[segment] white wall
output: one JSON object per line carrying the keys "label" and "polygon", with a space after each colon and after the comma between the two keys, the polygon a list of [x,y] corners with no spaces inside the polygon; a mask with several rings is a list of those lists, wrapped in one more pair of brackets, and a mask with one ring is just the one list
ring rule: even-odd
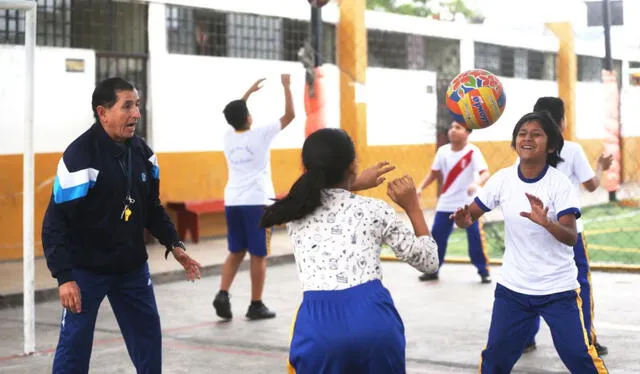
{"label": "white wall", "polygon": [[578,82],[576,92],[576,118],[575,135],[577,139],[601,139],[606,137],[605,126],[605,112],[604,89],[602,84],[598,82]]}
{"label": "white wall", "polygon": [[367,106],[367,145],[433,144],[436,140],[436,109],[437,105],[436,88],[436,73],[427,71],[387,69],[381,68],[368,68],[366,74],[365,98]]}
{"label": "white wall", "polygon": [[[150,81],[153,86],[153,122],[151,126],[153,145],[155,152],[202,151],[219,151],[223,149],[223,134],[231,128],[226,122],[222,112],[225,105],[231,100],[240,98],[256,79],[264,77],[266,80],[262,89],[252,95],[248,102],[249,109],[254,119],[254,126],[258,126],[268,121],[277,121],[284,112],[284,98],[280,78],[281,73],[292,73],[291,84],[296,118],[292,124],[276,138],[273,148],[300,148],[304,140],[304,126],[306,117],[304,106],[304,70],[301,63],[275,61],[223,58],[203,56],[191,56],[167,54],[153,57],[150,64],[155,64]],[[327,124],[331,127],[339,127],[339,100],[338,73],[335,67],[327,65],[325,83]]]}
{"label": "white wall", "polygon": [[622,124],[621,135],[627,137],[635,136],[634,137],[640,136],[640,87],[632,87],[628,85],[622,90],[621,99],[621,120]]}
{"label": "white wall", "polygon": [[[34,130],[34,151],[40,153],[64,151],[67,145],[88,128],[92,124],[91,97],[95,84],[95,55],[93,51],[74,49],[37,47],[35,55],[35,107]],[[0,45],[0,154],[19,154],[23,153],[25,72],[25,52],[23,46]],[[85,72],[66,72],[65,58],[85,59]]]}
{"label": "white wall", "polygon": [[[519,119],[525,114],[531,111],[537,99],[541,96],[558,96],[557,82],[553,81],[527,80],[501,77],[507,99],[505,110],[499,120],[491,127],[473,132],[470,138],[473,141],[510,141],[513,128]],[[604,95],[602,84],[597,82],[578,82],[576,90],[576,121],[575,134],[577,139],[603,139],[606,135],[604,125]],[[622,96],[622,116],[627,125],[623,127],[623,136],[640,136],[640,128],[631,124],[634,118],[640,118],[640,89],[626,88]]]}
{"label": "white wall", "polygon": [[[238,59],[170,54],[160,54],[151,59],[153,74],[151,78],[153,94],[151,135],[154,150],[158,152],[199,151],[222,151],[224,133],[230,129],[224,118],[222,110],[229,101],[241,97],[256,79],[266,76],[263,89],[252,95],[248,103],[256,127],[268,121],[277,121],[284,111],[284,101],[279,73],[292,73],[292,89],[296,118],[292,124],[276,138],[273,148],[300,148],[303,144],[306,115],[304,107],[304,70],[301,64],[296,62]],[[435,91],[435,73],[431,72],[368,68],[365,93],[368,110],[367,114],[368,144],[373,145],[416,144],[435,143],[436,98],[435,93],[427,93],[427,85]],[[340,127],[339,71],[335,65],[324,65],[324,86],[326,101],[327,127]]]}
{"label": "white wall", "polygon": [[489,128],[473,131],[470,137],[470,141],[510,141],[513,129],[518,120],[525,114],[531,112],[536,101],[541,96],[557,96],[557,83],[553,81],[531,80],[526,80],[514,78],[508,78],[500,77],[506,96],[506,105],[503,113],[496,123]]}

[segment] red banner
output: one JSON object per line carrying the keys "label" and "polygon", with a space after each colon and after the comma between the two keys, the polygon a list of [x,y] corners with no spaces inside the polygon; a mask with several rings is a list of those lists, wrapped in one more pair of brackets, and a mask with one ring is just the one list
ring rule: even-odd
{"label": "red banner", "polygon": [[604,142],[604,153],[613,155],[613,161],[611,167],[603,173],[602,184],[605,189],[610,192],[618,191],[620,187],[621,166],[620,141],[619,90],[615,71],[602,70],[602,74],[604,95],[605,114],[604,123],[606,135]]}

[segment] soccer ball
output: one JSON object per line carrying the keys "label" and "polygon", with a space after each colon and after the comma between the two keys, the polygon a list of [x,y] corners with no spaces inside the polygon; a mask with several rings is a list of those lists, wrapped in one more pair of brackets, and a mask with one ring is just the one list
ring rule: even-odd
{"label": "soccer ball", "polygon": [[308,0],[308,1],[312,7],[319,8],[320,8],[326,5],[331,0]]}
{"label": "soccer ball", "polygon": [[453,120],[470,129],[479,129],[488,127],[494,124],[501,116],[505,108],[506,102],[506,98],[503,86],[497,76],[488,71],[480,69],[475,69],[461,73],[452,80],[447,90],[446,99],[446,104]]}

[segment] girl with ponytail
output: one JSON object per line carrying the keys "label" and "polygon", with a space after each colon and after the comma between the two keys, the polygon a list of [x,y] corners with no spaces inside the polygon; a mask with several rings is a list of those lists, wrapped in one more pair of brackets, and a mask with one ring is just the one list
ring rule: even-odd
{"label": "girl with ponytail", "polygon": [[262,228],[286,223],[296,260],[303,291],[303,300],[294,320],[289,358],[290,369],[304,373],[405,373],[405,341],[403,324],[388,291],[381,283],[380,251],[383,243],[392,248],[397,257],[423,272],[436,272],[438,265],[437,245],[429,233],[412,179],[406,176],[388,183],[388,194],[392,200],[405,210],[413,226],[413,230],[398,217],[392,207],[382,200],[359,196],[350,192],[379,185],[384,180],[380,176],[390,170],[384,163],[366,170],[358,177],[354,145],[347,133],[339,129],[321,129],[310,135],[303,144],[302,157],[305,172],[292,186],[287,196],[266,208],[261,223]]}

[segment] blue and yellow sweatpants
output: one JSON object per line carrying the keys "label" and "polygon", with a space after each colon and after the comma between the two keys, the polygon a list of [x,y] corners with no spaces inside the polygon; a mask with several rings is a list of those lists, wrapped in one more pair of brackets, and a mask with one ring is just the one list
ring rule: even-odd
{"label": "blue and yellow sweatpants", "polygon": [[[588,248],[584,234],[579,233],[577,242],[574,248],[574,258],[578,271],[578,281],[580,285],[580,296],[582,300],[582,310],[584,321],[590,344],[595,344],[596,340],[596,336],[595,329],[593,325],[594,313],[594,306],[591,281],[591,277],[588,253]],[[535,337],[540,327],[540,320],[537,318],[533,333],[529,340],[529,344],[535,343]]]}
{"label": "blue and yellow sweatpants", "polygon": [[534,328],[536,321],[542,316],[550,328],[555,347],[561,359],[570,372],[576,374],[597,374],[608,373],[603,361],[599,358],[594,346],[589,343],[582,315],[582,303],[578,290],[568,291],[547,295],[537,296],[527,295],[512,291],[497,283],[488,340],[486,348],[482,351],[480,368],[481,374],[505,374],[510,372],[522,353]]}
{"label": "blue and yellow sweatpants", "polygon": [[378,279],[348,289],[335,291],[305,291],[302,302],[294,318],[288,365],[289,373],[338,374],[348,373],[355,374],[405,374],[405,346],[404,325],[395,307],[390,294]]}

